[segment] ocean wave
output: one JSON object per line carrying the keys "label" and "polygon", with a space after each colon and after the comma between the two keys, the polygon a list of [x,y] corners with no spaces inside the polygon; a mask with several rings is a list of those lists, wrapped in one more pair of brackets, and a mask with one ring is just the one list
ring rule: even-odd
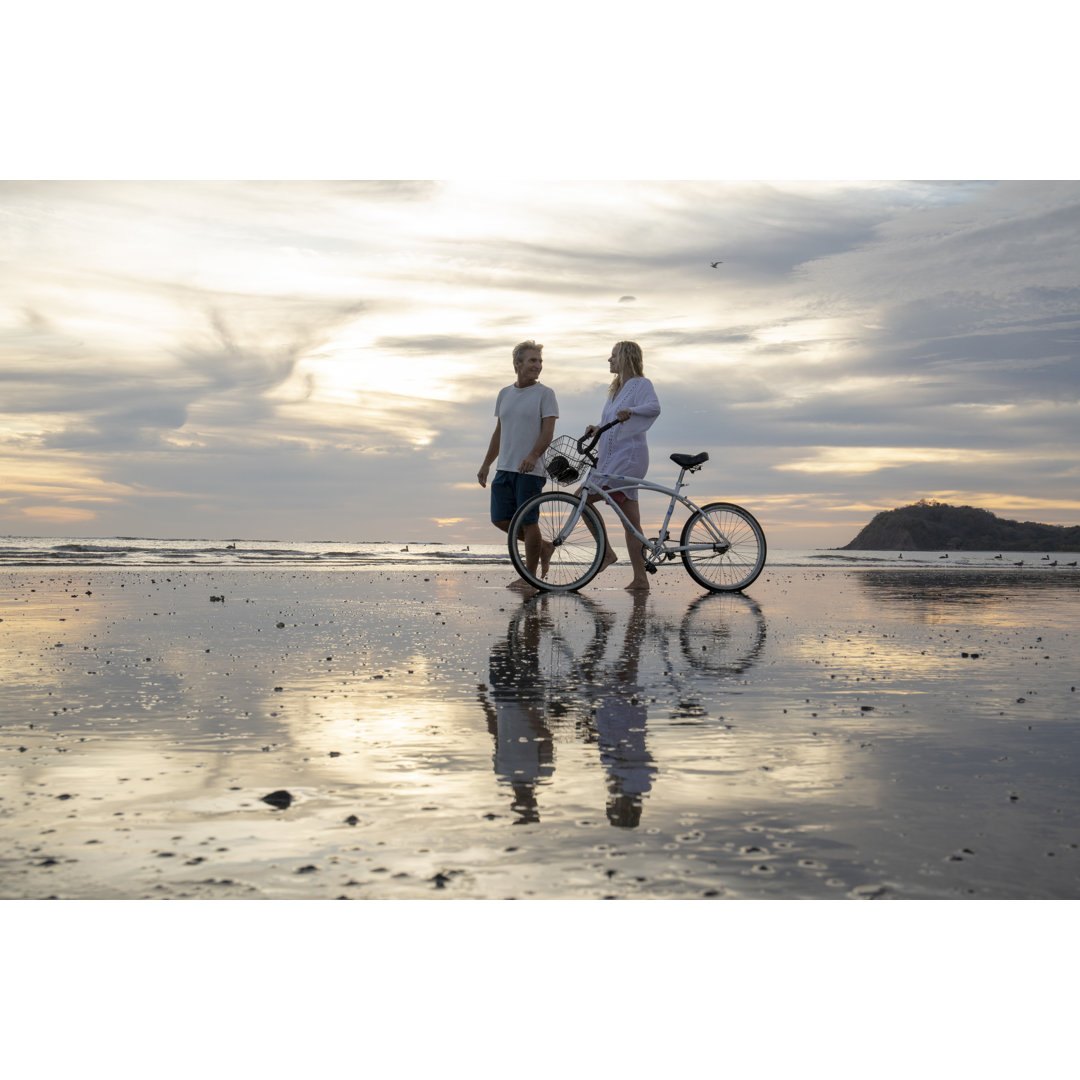
{"label": "ocean wave", "polygon": [[132,547],[111,545],[100,545],[73,543],[57,544],[52,550],[58,552],[69,552],[91,554],[99,553],[108,554],[123,554],[140,551],[145,549]]}
{"label": "ocean wave", "polygon": [[[417,541],[293,541],[115,537],[105,538],[56,537],[17,537],[5,535],[0,550],[0,567],[69,569],[92,567],[129,569],[170,567],[199,569],[260,568],[360,569],[367,568],[419,569],[508,567],[510,563],[505,543],[473,544],[467,548]],[[779,570],[813,567],[823,569],[883,568],[934,570],[983,568],[1005,571],[1021,566],[1027,571],[1069,572],[1075,554],[1012,553],[1006,558],[995,552],[927,552],[853,551],[834,549],[775,549],[769,553],[767,569]]]}

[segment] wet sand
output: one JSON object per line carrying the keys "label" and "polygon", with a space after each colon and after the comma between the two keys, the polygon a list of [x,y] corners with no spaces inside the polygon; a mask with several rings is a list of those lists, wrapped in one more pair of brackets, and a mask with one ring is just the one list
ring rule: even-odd
{"label": "wet sand", "polygon": [[767,570],[746,596],[702,594],[677,567],[659,575],[647,598],[623,592],[628,569],[616,567],[579,595],[522,597],[504,588],[510,571],[85,571],[58,576],[28,569],[0,577],[0,899],[1075,899],[1080,893],[1080,678],[1075,657],[1080,575],[1059,571]]}

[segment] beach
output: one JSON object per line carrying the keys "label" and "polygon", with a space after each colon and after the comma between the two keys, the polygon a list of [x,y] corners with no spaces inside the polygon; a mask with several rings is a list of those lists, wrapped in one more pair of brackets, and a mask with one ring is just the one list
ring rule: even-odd
{"label": "beach", "polygon": [[647,597],[624,592],[629,567],[617,565],[578,594],[521,595],[506,589],[509,566],[362,569],[18,568],[0,576],[0,899],[536,899],[1075,899],[1080,893],[1080,678],[1075,657],[1080,577],[1074,569],[767,568],[746,594],[705,594],[676,566],[658,574]]}

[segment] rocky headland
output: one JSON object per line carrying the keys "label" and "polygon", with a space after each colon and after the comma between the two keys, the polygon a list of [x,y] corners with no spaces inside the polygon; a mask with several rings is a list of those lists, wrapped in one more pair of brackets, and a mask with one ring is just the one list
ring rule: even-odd
{"label": "rocky headland", "polygon": [[843,550],[886,550],[909,551],[949,550],[966,551],[1080,551],[1080,526],[1062,526],[1002,519],[987,510],[968,506],[955,506],[930,500],[922,500],[917,503],[877,514]]}

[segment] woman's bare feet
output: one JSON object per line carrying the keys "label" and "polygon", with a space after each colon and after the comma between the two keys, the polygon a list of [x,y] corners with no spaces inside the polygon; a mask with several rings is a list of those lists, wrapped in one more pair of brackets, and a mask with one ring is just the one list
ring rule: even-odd
{"label": "woman's bare feet", "polygon": [[609,546],[607,549],[606,547],[604,558],[597,573],[603,572],[605,570],[617,561],[617,557]]}
{"label": "woman's bare feet", "polygon": [[549,541],[544,540],[541,547],[540,562],[540,577],[546,578],[550,567],[550,561],[555,549],[555,545]]}
{"label": "woman's bare feet", "polygon": [[639,581],[636,577],[632,582],[625,587],[626,591],[641,592],[646,592],[650,590],[650,585],[647,579]]}

